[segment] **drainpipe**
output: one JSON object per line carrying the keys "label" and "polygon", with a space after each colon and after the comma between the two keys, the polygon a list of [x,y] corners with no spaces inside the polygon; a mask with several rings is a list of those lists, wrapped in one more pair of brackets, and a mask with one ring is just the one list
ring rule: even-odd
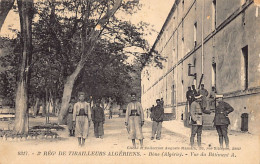
{"label": "drainpipe", "polygon": [[[176,72],[176,82],[175,80],[176,84],[176,96],[175,94],[176,100],[176,109],[175,111],[176,121],[178,117],[178,112],[177,114],[178,108],[178,97],[177,99],[178,95],[177,97],[178,93],[178,71],[177,66],[178,68],[177,64],[173,71],[173,74],[175,70]],[[178,62],[178,53],[179,53],[178,49],[179,45],[178,44],[179,32],[179,28],[177,28],[177,39],[176,54],[176,65]],[[178,21],[179,16],[178,7],[176,7],[177,9],[177,16],[176,21]],[[178,22],[177,23],[178,25]],[[173,91],[174,93],[174,90]]]}
{"label": "drainpipe", "polygon": [[[203,76],[204,72],[204,16],[205,4],[205,0],[203,0],[202,13],[202,34],[201,32],[202,45],[201,60],[201,69],[202,75],[200,76]],[[202,80],[203,82],[203,79]]]}

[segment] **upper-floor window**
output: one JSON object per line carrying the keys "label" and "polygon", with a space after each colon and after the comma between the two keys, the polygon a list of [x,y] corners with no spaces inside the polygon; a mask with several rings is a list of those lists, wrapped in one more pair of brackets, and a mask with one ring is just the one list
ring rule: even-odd
{"label": "upper-floor window", "polygon": [[212,3],[212,30],[215,30],[216,26],[216,0],[213,0]]}
{"label": "upper-floor window", "polygon": [[197,44],[197,22],[195,22],[194,25],[194,48]]}

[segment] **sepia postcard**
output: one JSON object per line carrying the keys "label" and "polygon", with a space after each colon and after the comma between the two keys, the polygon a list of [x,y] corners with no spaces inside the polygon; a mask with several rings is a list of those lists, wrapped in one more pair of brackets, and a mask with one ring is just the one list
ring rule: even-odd
{"label": "sepia postcard", "polygon": [[142,163],[213,164],[217,163],[230,164],[260,164],[260,158],[260,34],[260,0],[82,0],[0,0],[0,164],[25,163],[55,164],[86,163],[118,164],[125,163]]}

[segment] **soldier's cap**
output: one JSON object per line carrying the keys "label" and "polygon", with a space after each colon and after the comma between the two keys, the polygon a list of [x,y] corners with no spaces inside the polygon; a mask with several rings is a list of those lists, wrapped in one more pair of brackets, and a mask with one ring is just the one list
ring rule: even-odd
{"label": "soldier's cap", "polygon": [[160,99],[156,99],[156,102],[160,101]]}
{"label": "soldier's cap", "polygon": [[215,97],[216,99],[225,97],[222,95],[216,95]]}
{"label": "soldier's cap", "polygon": [[196,94],[195,99],[198,99],[202,97],[202,95],[197,95]]}

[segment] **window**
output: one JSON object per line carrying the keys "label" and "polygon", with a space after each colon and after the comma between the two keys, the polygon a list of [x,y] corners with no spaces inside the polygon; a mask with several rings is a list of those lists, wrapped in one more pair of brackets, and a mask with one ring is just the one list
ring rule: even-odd
{"label": "window", "polygon": [[216,0],[213,0],[212,3],[212,30],[215,30],[216,26]]}
{"label": "window", "polygon": [[182,9],[184,12],[184,0],[182,2]]}
{"label": "window", "polygon": [[244,46],[246,47],[242,48],[241,66],[241,76],[242,88],[246,90],[247,88],[248,90],[248,46]]}
{"label": "window", "polygon": [[197,22],[195,22],[194,25],[194,47],[196,47],[197,43]]}
{"label": "window", "polygon": [[212,66],[212,86],[216,87],[216,63],[213,63]]}
{"label": "window", "polygon": [[173,84],[171,89],[173,90],[171,90],[172,94],[171,99],[172,100],[171,103],[173,105],[177,104],[176,103],[176,101],[174,100],[176,100],[174,96],[175,96],[175,88]]}

